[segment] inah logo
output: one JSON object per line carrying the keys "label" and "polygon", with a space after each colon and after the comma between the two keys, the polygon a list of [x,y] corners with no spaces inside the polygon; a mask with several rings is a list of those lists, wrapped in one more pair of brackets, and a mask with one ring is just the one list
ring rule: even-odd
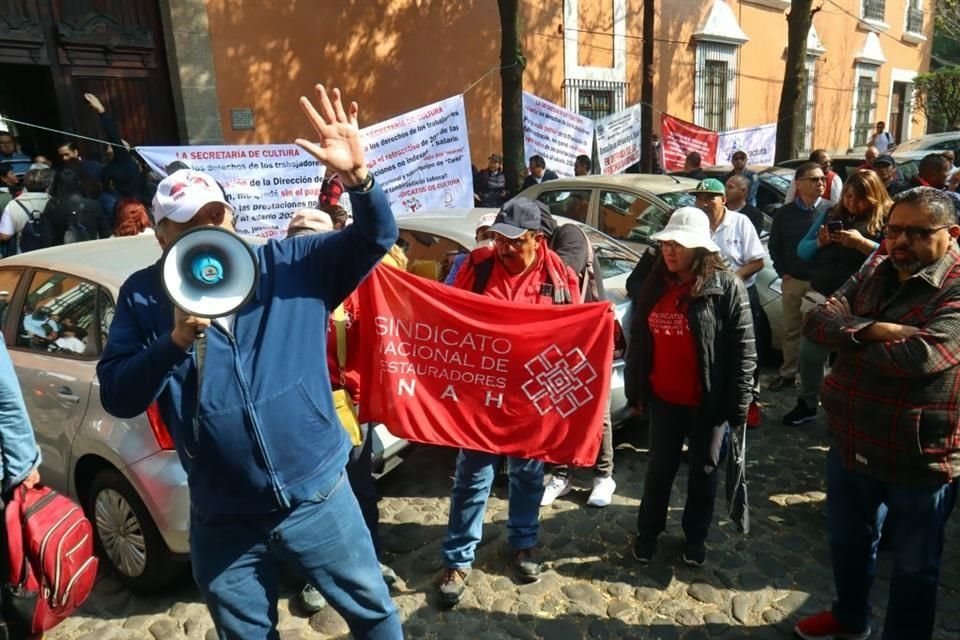
{"label": "inah logo", "polygon": [[565,418],[571,415],[595,397],[588,385],[597,378],[597,373],[588,361],[582,350],[576,347],[564,354],[555,343],[524,365],[532,377],[522,385],[522,390],[533,403],[541,415],[545,415],[552,409],[556,409],[559,414]]}

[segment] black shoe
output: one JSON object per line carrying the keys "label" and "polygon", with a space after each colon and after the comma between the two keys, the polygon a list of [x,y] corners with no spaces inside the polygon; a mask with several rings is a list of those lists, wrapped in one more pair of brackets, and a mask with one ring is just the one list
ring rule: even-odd
{"label": "black shoe", "polygon": [[779,391],[785,389],[793,388],[796,383],[795,377],[788,377],[778,376],[768,385],[768,389],[772,391]]}
{"label": "black shoe", "polygon": [[467,585],[467,581],[470,571],[469,569],[462,569],[446,568],[441,575],[438,586],[441,599],[443,605],[449,607],[453,607],[461,600]]}
{"label": "black shoe", "polygon": [[685,542],[682,553],[682,560],[688,565],[696,567],[702,567],[705,563],[706,550],[704,542],[695,543],[688,540]]}
{"label": "black shoe", "polygon": [[542,570],[542,564],[536,547],[529,548],[517,551],[515,557],[515,564],[519,573],[521,580],[526,583],[534,583],[539,581]]}
{"label": "black shoe", "polygon": [[816,405],[810,407],[803,398],[799,398],[794,409],[783,416],[782,423],[788,426],[798,426],[806,423],[815,421],[817,418],[817,410]]}
{"label": "black shoe", "polygon": [[657,546],[657,542],[656,537],[651,537],[638,535],[633,546],[633,557],[640,563],[645,565],[651,562],[655,554]]}

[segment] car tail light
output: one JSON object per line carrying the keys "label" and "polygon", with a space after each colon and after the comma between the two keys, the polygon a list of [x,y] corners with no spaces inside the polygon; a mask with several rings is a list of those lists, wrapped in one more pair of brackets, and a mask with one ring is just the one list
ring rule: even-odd
{"label": "car tail light", "polygon": [[615,319],[614,324],[614,350],[613,357],[615,361],[621,359],[625,356],[626,348],[626,343],[624,334],[620,321]]}
{"label": "car tail light", "polygon": [[146,415],[152,431],[158,444],[162,450],[174,450],[175,446],[172,438],[166,425],[161,416],[158,405],[155,401],[147,408]]}

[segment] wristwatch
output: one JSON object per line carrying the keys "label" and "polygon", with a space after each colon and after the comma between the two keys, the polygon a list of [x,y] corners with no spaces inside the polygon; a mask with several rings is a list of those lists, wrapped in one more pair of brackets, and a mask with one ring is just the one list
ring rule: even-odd
{"label": "wristwatch", "polygon": [[361,193],[369,192],[372,188],[375,182],[373,173],[368,171],[366,176],[359,184],[352,186],[347,186],[346,189],[348,192]]}

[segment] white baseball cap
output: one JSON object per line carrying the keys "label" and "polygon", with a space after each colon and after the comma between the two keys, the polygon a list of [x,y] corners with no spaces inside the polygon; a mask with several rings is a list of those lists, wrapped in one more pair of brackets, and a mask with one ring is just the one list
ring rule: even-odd
{"label": "white baseball cap", "polygon": [[674,212],[663,230],[650,236],[653,241],[672,241],[688,249],[699,248],[704,248],[711,252],[720,252],[719,248],[713,240],[708,216],[700,209],[688,206],[679,208]]}
{"label": "white baseball cap", "polygon": [[204,173],[186,169],[182,169],[169,175],[159,183],[153,202],[153,212],[156,223],[168,218],[178,223],[185,223],[191,220],[199,209],[210,203],[222,203],[232,213],[235,209],[226,201],[223,191],[212,177]]}
{"label": "white baseball cap", "polygon": [[498,213],[488,213],[480,216],[477,221],[476,226],[476,230],[478,231],[483,228],[489,228],[495,223]]}

